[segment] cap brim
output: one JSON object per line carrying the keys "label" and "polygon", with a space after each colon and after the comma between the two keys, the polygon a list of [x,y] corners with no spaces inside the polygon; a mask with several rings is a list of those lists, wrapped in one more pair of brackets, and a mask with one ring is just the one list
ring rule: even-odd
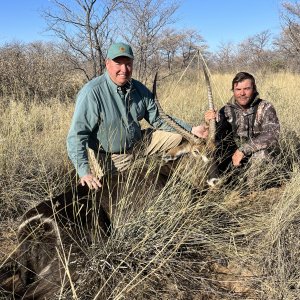
{"label": "cap brim", "polygon": [[113,60],[114,59],[120,57],[127,57],[133,59],[135,58],[132,56],[132,55],[124,53],[121,54],[117,55],[116,55],[112,57],[108,57]]}

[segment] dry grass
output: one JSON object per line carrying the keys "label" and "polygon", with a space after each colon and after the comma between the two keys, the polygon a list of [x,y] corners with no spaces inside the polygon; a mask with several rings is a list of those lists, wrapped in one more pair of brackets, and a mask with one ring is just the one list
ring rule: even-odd
{"label": "dry grass", "polygon": [[[281,149],[277,164],[268,169],[257,178],[258,188],[243,196],[248,183],[242,180],[237,185],[201,194],[192,191],[187,184],[179,185],[176,175],[155,198],[148,192],[141,192],[144,202],[139,213],[131,213],[132,189],[122,196],[120,207],[117,212],[118,221],[110,237],[104,244],[96,241],[92,245],[82,244],[82,248],[86,254],[77,253],[76,257],[80,272],[80,278],[73,289],[63,290],[57,298],[98,299],[268,299],[297,299],[300,287],[299,256],[300,185],[299,160],[298,116],[300,112],[297,89],[300,83],[300,76],[289,74],[255,74],[261,96],[275,103],[282,126]],[[74,104],[62,104],[54,100],[50,105],[39,104],[28,107],[10,100],[8,106],[0,106],[0,219],[2,232],[0,236],[0,257],[4,260],[13,248],[15,241],[14,230],[16,226],[14,222],[27,209],[47,197],[58,194],[67,183],[70,166],[66,153],[65,142]],[[193,76],[186,76],[181,82],[169,80],[159,86],[158,95],[166,111],[193,124],[201,122],[206,106],[206,94],[202,80],[197,85]],[[212,76],[214,92],[218,108],[230,99],[230,81],[234,74],[220,75]],[[267,181],[281,184],[266,190],[262,184]],[[181,172],[180,177],[188,179],[189,174]],[[11,230],[7,232],[7,224],[11,225]],[[9,243],[1,244],[11,238]]]}
{"label": "dry grass", "polygon": [[0,149],[0,175],[1,173],[0,186],[1,220],[7,218],[6,212],[13,212],[19,214],[31,204],[31,201],[39,201],[43,197],[52,193],[57,187],[69,165],[65,147],[65,138],[68,128],[68,123],[71,117],[72,109],[68,106],[55,101],[50,105],[37,105],[25,106],[21,103],[10,101],[7,106],[0,107],[1,114]]}

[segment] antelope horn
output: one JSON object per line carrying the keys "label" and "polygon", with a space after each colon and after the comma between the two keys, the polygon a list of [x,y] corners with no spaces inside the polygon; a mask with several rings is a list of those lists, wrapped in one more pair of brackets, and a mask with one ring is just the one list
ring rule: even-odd
{"label": "antelope horn", "polygon": [[164,121],[170,126],[178,133],[184,137],[185,139],[194,144],[201,144],[203,141],[199,138],[194,135],[181,126],[165,113],[162,108],[158,100],[156,90],[157,74],[156,72],[155,76],[152,90],[155,102],[158,109],[159,114],[160,118]]}
{"label": "antelope horn", "polygon": [[[212,90],[209,77],[207,71],[206,67],[203,63],[203,68],[205,79],[207,89],[208,97],[208,106],[209,110],[214,110],[214,105],[213,101]],[[213,118],[209,123],[209,132],[208,141],[213,143],[215,142],[216,130],[216,122]]]}

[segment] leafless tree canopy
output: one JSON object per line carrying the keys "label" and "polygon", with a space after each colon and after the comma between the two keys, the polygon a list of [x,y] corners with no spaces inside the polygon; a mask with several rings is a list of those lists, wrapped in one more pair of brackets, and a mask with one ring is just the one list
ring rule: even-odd
{"label": "leafless tree canopy", "polygon": [[[135,51],[136,63],[135,65],[137,78],[143,79],[145,82],[150,74],[153,73],[153,69],[157,68],[159,64],[159,59],[157,56],[160,49],[160,44],[161,34],[164,29],[175,21],[173,16],[178,7],[178,4],[163,0],[138,0],[133,4],[127,3],[123,8],[121,20],[127,20],[123,23],[124,29],[122,34],[127,41],[134,47]],[[150,61],[156,62],[151,64]]]}
{"label": "leafless tree canopy", "polygon": [[235,45],[231,42],[221,42],[219,46],[218,51],[212,56],[212,60],[216,62],[215,67],[217,71],[222,72],[235,72],[236,64],[236,54]]}
{"label": "leafless tree canopy", "polygon": [[300,3],[298,2],[293,3],[287,2],[286,1],[283,5],[285,12],[283,18],[285,22],[285,33],[294,51],[299,52],[300,50],[300,23],[299,25],[300,17]]}
{"label": "leafless tree canopy", "polygon": [[89,0],[83,0],[65,1],[53,0],[56,10],[49,10],[44,12],[44,16],[48,24],[49,28],[63,43],[64,49],[70,54],[69,58],[76,69],[83,71],[88,80],[103,72],[105,56],[105,50],[114,29],[110,24],[112,14],[123,5],[123,1],[109,0],[105,1]]}
{"label": "leafless tree canopy", "polygon": [[270,36],[271,36],[270,32],[266,30],[251,37],[242,42],[239,46],[239,52],[238,59],[240,62],[239,64],[247,67],[251,66],[256,69],[265,68],[269,68],[269,63],[271,59],[270,42]]}
{"label": "leafless tree canopy", "polygon": [[285,66],[290,70],[299,72],[300,68],[300,1],[287,1],[282,4],[282,12],[281,16],[283,24],[281,33],[279,37],[275,40],[274,44],[276,45],[278,53],[285,59]]}

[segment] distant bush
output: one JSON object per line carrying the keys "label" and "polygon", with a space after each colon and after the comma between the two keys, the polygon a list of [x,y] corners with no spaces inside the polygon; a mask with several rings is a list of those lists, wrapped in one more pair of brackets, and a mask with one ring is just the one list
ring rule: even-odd
{"label": "distant bush", "polygon": [[19,101],[30,102],[34,101],[41,102],[45,102],[52,98],[58,98],[62,99],[75,97],[74,96],[83,82],[71,67],[67,59],[67,55],[58,50],[53,43],[47,43],[37,42],[26,44],[19,42],[13,42],[0,47],[0,94],[3,96],[10,96]]}

